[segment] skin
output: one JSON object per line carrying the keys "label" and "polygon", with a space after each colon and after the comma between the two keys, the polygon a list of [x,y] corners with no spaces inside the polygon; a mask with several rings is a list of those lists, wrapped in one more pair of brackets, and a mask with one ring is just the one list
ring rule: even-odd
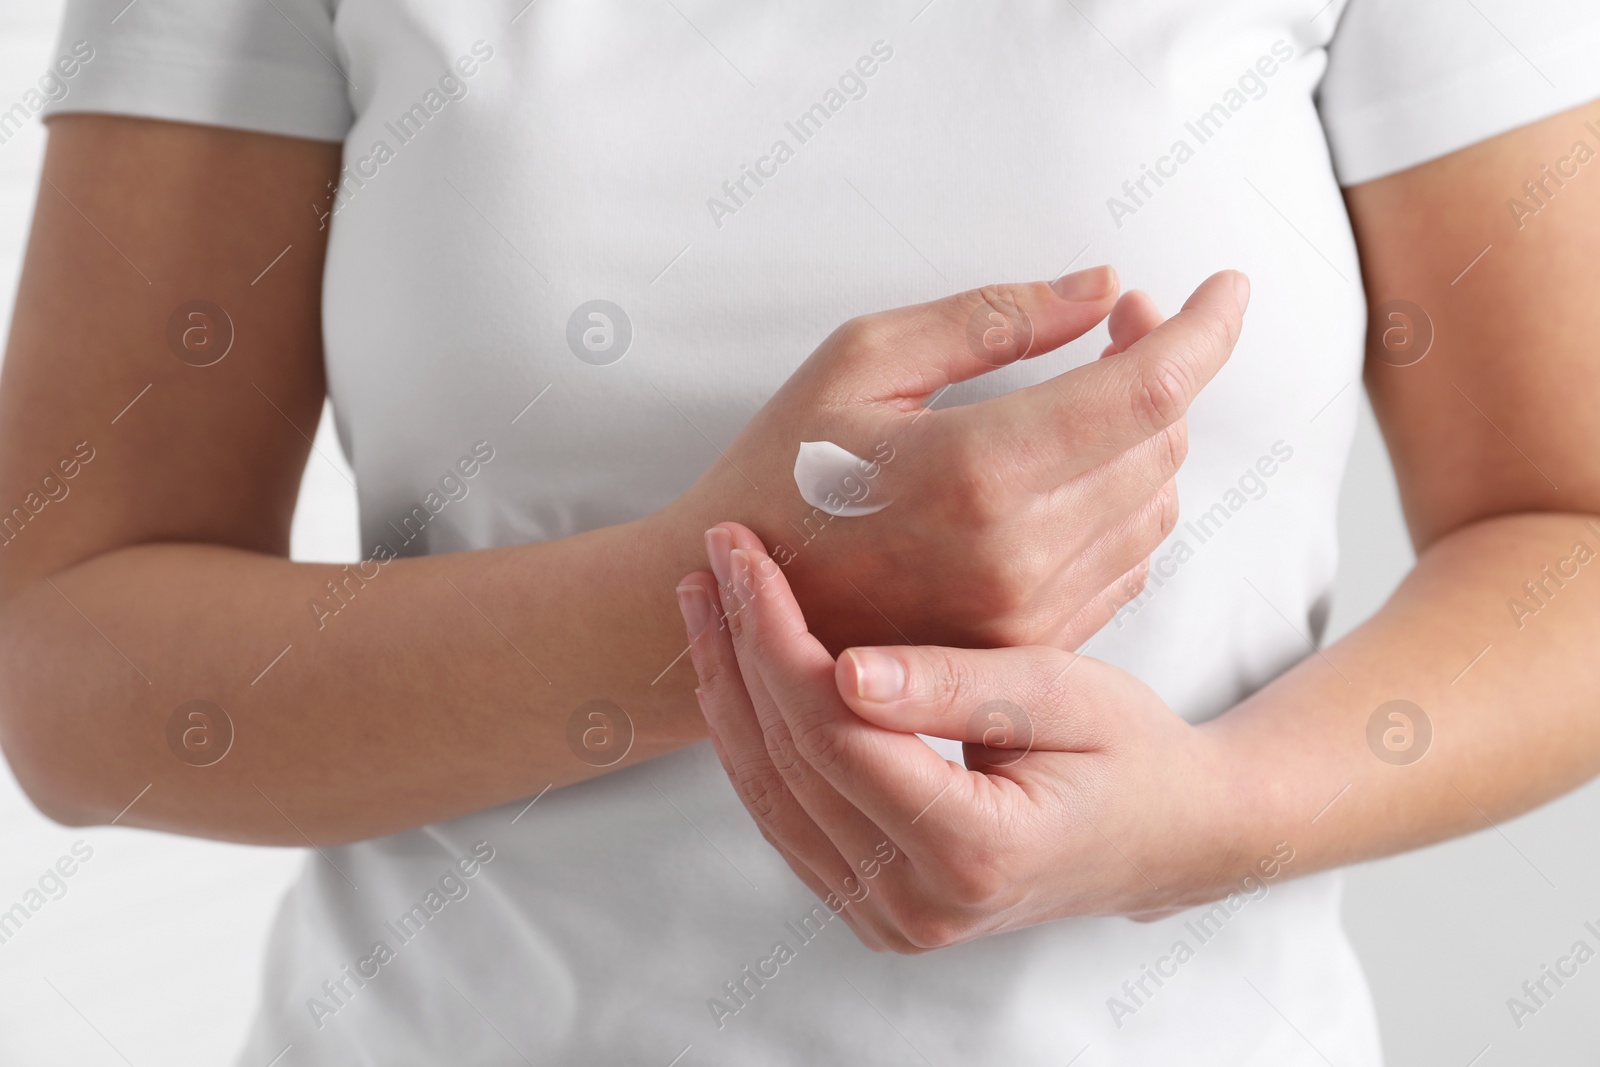
{"label": "skin", "polygon": [[[663,511],[565,540],[370,564],[363,571],[287,561],[290,518],[324,394],[320,296],[326,234],[315,211],[338,167],[338,146],[216,128],[77,114],[55,118],[0,386],[0,500],[25,508],[0,542],[0,742],[28,796],[49,816],[73,826],[109,822],[258,844],[338,843],[389,834],[540,794],[704,739],[672,585],[700,559],[705,528],[730,514],[773,543],[815,515],[793,487],[796,442],[831,439],[863,456],[889,445],[872,487],[898,502],[881,514],[832,525],[801,549],[790,574],[835,646],[909,639],[981,646],[1039,642],[1075,648],[1133,594],[1143,561],[1176,520],[1171,477],[1183,460],[1186,405],[1228,357],[1241,317],[1237,276],[1219,275],[1160,330],[1147,297],[1120,296],[1109,267],[1042,282],[999,285],[849,322],[827,338],[693,486]],[[1116,352],[1030,389],[967,407],[923,410],[946,385],[1066,344],[1111,315]],[[225,357],[203,368],[179,358],[165,340],[173,309],[200,294],[228,309],[236,337]],[[176,709],[199,698],[224,708],[235,738],[219,762],[196,768],[168,744]],[[575,726],[610,739],[598,754],[568,741],[574,714],[598,697],[623,709]],[[331,619],[311,610],[332,582],[349,602]],[[972,323],[994,325],[989,344],[973,345]],[[923,620],[898,632],[885,618]]]}
{"label": "skin", "polygon": [[[1600,668],[1591,646],[1600,623],[1600,580],[1576,559],[1574,544],[1600,545],[1600,465],[1592,454],[1592,413],[1600,403],[1594,234],[1600,231],[1600,183],[1572,181],[1519,229],[1505,198],[1569,150],[1600,106],[1591,104],[1347,192],[1372,308],[1400,298],[1425,307],[1437,332],[1431,355],[1408,367],[1384,361],[1381,341],[1370,350],[1365,376],[1395,467],[1418,563],[1386,604],[1366,623],[1205,725],[1189,726],[1135,678],[1104,663],[1046,646],[982,649],[898,646],[850,649],[836,659],[808,633],[801,606],[751,530],[729,523],[707,538],[714,574],[694,572],[678,590],[702,685],[701,704],[731,780],[768,838],[816,893],[853,901],[842,912],[865,945],[911,954],[1067,915],[1120,914],[1149,920],[1254,885],[1418,847],[1508,819],[1575,787],[1600,772]],[[1368,743],[1368,718],[1394,698],[1419,704],[1432,723],[1433,741],[1421,759],[1401,766],[1380,760]],[[939,759],[911,731],[966,741],[967,768]],[[906,858],[873,870],[873,892],[862,899],[858,888],[876,844],[886,840]],[[971,711],[994,699],[1014,703],[1013,721],[976,720]],[[1537,602],[1524,591],[1527,581],[1546,583]],[[1513,612],[1511,597],[1539,609]],[[1493,250],[1463,274],[1485,244]]]}

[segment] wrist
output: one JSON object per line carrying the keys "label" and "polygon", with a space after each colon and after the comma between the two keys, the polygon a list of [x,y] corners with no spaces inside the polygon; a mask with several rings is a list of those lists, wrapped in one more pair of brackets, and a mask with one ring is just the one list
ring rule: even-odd
{"label": "wrist", "polygon": [[1284,767],[1261,750],[1242,723],[1232,720],[1232,712],[1191,727],[1200,756],[1202,794],[1195,809],[1199,823],[1196,839],[1203,843],[1199,855],[1194,857],[1189,885],[1198,904],[1234,893],[1253,894],[1262,885],[1279,881],[1295,871],[1293,857],[1302,844],[1281,816],[1286,809]]}
{"label": "wrist", "polygon": [[710,570],[705,544],[705,533],[711,527],[729,516],[713,516],[696,501],[686,496],[678,499],[650,514],[624,525],[625,535],[637,554],[636,562],[643,572],[641,579],[660,585],[669,595],[683,577],[691,573]]}
{"label": "wrist", "polygon": [[[571,688],[568,705],[599,694],[620,704],[631,721],[634,754],[648,759],[702,739],[706,730],[692,693],[696,679],[686,651],[688,639],[674,589],[688,573],[707,568],[702,528],[666,510],[527,548],[546,556],[538,568],[524,572],[530,594],[550,596],[553,586],[567,591],[546,604],[567,603],[556,629],[585,648],[575,676],[563,677],[559,670],[548,668],[559,686]],[[591,667],[596,663],[610,663],[612,668],[596,673]]]}

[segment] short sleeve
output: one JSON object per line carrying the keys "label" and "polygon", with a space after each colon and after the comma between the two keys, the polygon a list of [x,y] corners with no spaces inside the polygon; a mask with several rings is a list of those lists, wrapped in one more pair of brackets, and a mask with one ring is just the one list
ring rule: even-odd
{"label": "short sleeve", "polygon": [[1317,98],[1340,182],[1348,186],[1394,173],[1600,97],[1600,5],[1594,0],[1348,0],[1329,46],[1329,64]]}
{"label": "short sleeve", "polygon": [[327,141],[342,141],[353,120],[348,81],[334,31],[334,0],[94,0],[68,0],[57,53],[57,70],[66,92],[43,107],[45,117],[76,112],[97,112],[221,126]]}

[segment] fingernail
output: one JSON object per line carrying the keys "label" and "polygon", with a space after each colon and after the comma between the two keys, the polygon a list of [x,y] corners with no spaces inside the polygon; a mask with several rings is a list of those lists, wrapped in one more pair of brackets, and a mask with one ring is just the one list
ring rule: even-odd
{"label": "fingernail", "polygon": [[851,649],[845,653],[852,660],[857,694],[862,699],[877,702],[888,702],[897,699],[903,694],[906,683],[906,673],[903,665],[897,657],[868,649]]}
{"label": "fingernail", "polygon": [[1245,312],[1250,302],[1251,290],[1251,285],[1247,276],[1241,272],[1234,271],[1234,282],[1236,302],[1241,313]]}
{"label": "fingernail", "polygon": [[1116,272],[1108,265],[1102,265],[1062,276],[1050,283],[1051,288],[1063,299],[1071,301],[1089,301],[1104,298],[1112,292],[1116,283]]}
{"label": "fingernail", "polygon": [[679,606],[691,640],[698,637],[710,622],[712,615],[709,597],[703,587],[696,585],[677,586],[676,592]]}
{"label": "fingernail", "polygon": [[730,554],[731,550],[731,534],[725,528],[715,527],[705,532],[705,543],[710,565],[719,585],[726,586],[731,580]]}

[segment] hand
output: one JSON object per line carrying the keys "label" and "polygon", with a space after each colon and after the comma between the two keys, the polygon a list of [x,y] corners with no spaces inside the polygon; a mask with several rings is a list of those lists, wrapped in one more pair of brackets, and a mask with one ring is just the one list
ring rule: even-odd
{"label": "hand", "polygon": [[[996,286],[852,321],[833,333],[784,385],[692,489],[658,516],[679,531],[737,515],[771,545],[826,647],[911,641],[984,646],[1041,643],[1076,649],[1140,588],[1146,559],[1176,523],[1175,473],[1186,453],[1183,417],[1194,396],[1225,362],[1240,331],[1249,285],[1237,272],[1223,272],[1203,282],[1179,313],[1165,323],[1143,293],[1118,298],[1111,268],[1096,268],[1047,283]],[[1046,381],[981,403],[935,410],[923,406],[948,385],[1056,348],[1090,330],[1109,313],[1112,343],[1105,357]],[[803,501],[791,473],[801,441],[831,441],[872,463],[841,490],[856,502],[891,502],[877,514],[840,519]]]}
{"label": "hand", "polygon": [[[1045,646],[981,650],[905,646],[851,649],[835,661],[809,632],[782,572],[747,528],[722,526],[733,546],[726,561],[712,560],[733,579],[719,590],[711,574],[691,574],[679,588],[706,722],[725,770],[764,835],[808,886],[844,917],[865,945],[910,954],[1067,916],[1092,914],[1157,915],[1223,895],[1241,867],[1235,813],[1245,810],[1221,752],[1207,733],[1184,722],[1136,678],[1104,663]],[[915,732],[965,741],[966,768],[943,760]]]}

